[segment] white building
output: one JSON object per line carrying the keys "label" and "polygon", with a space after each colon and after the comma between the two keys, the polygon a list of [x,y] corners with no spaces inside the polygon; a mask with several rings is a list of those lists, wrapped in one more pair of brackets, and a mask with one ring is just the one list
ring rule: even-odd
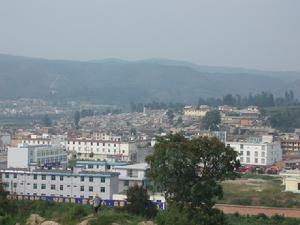
{"label": "white building", "polygon": [[96,161],[77,161],[76,163],[76,167],[79,167],[87,171],[102,172],[115,172],[120,174],[119,177],[119,183],[118,188],[120,192],[122,192],[128,189],[128,187],[136,185],[136,184],[140,186],[146,186],[147,184],[146,172],[149,167],[148,163],[144,163],[130,164],[122,162],[118,162]]}
{"label": "white building", "polygon": [[207,114],[206,113],[210,111],[210,108],[207,106],[203,105],[203,106],[198,107],[200,108],[195,108],[191,106],[186,106],[183,108],[183,112],[184,116],[193,117],[203,117]]}
{"label": "white building", "polygon": [[115,172],[115,167],[118,166],[125,166],[129,164],[126,162],[122,162],[104,161],[83,161],[77,160],[76,163],[75,167],[80,167],[87,171],[104,172]]}
{"label": "white building", "polygon": [[120,174],[119,177],[119,190],[120,192],[125,191],[131,186],[137,185],[142,186],[146,186],[147,184],[146,172],[149,167],[150,166],[146,163],[138,163],[140,164],[136,164],[121,166],[115,166],[115,172],[117,172]]}
{"label": "white building", "polygon": [[96,195],[99,195],[103,200],[112,199],[112,195],[118,193],[118,173],[100,172],[95,172],[79,170],[74,171],[52,170],[35,170],[31,171],[27,169],[7,169],[5,170],[0,170],[1,177],[6,190],[13,194],[33,196],[51,196],[60,197],[83,198],[92,198]]}
{"label": "white building", "polygon": [[283,184],[285,187],[285,191],[296,193],[300,194],[300,171],[298,170],[287,170],[282,172],[281,171],[280,175],[282,178]]}
{"label": "white building", "polygon": [[258,142],[226,142],[227,146],[229,146],[239,153],[238,159],[239,158],[241,164],[255,165],[262,166],[271,165],[274,163],[282,160],[282,151],[281,146],[279,142],[267,142],[262,141]]}
{"label": "white building", "polygon": [[66,148],[68,152],[75,154],[77,159],[90,160],[112,160],[131,161],[135,159],[137,150],[136,144],[133,142],[123,142],[119,141],[101,140],[79,139],[68,139],[66,144]]}
{"label": "white building", "polygon": [[58,145],[35,145],[31,146],[27,145],[21,145],[18,147],[9,147],[7,153],[7,168],[29,168],[27,167],[34,164],[44,166],[42,165],[58,164],[66,166],[67,162],[67,154],[64,148]]}

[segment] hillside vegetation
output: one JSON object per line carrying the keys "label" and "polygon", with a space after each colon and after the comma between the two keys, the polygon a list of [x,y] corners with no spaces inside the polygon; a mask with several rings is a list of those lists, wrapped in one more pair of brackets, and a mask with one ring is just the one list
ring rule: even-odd
{"label": "hillside vegetation", "polygon": [[178,61],[158,60],[148,60],[131,62],[116,60],[108,60],[87,62],[58,60],[48,60],[4,55],[0,55],[0,94],[1,98],[18,98],[22,97],[35,98],[41,98],[55,100],[86,100],[101,103],[117,104],[121,103],[126,104],[130,102],[149,102],[153,101],[172,102],[197,103],[199,97],[207,98],[208,97],[221,96],[229,93],[247,96],[250,92],[254,93],[264,91],[271,92],[275,94],[281,94],[286,90],[294,90],[296,98],[300,96],[300,73],[284,72],[269,72],[253,70],[198,66],[193,64]]}

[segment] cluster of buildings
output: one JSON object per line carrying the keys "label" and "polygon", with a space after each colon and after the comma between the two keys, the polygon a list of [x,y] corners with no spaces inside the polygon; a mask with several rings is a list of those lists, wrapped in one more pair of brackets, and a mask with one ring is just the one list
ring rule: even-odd
{"label": "cluster of buildings", "polygon": [[[174,133],[181,132],[188,138],[194,138],[198,136],[216,137],[227,146],[231,147],[238,152],[238,158],[243,166],[264,167],[271,167],[284,160],[289,168],[300,168],[300,161],[294,159],[300,152],[300,144],[299,133],[275,135],[274,129],[267,125],[258,108],[254,106],[250,106],[243,109],[238,109],[234,107],[222,106],[218,108],[221,118],[220,131],[203,130],[201,126],[201,119],[214,108],[206,106],[197,107],[185,106],[180,113],[175,112],[172,121],[166,116],[166,110],[145,110],[141,113],[125,113],[86,117],[80,120],[80,130],[75,129],[70,121],[66,120],[56,121],[60,128],[50,131],[42,127],[37,127],[33,129],[17,130],[13,133],[1,133],[0,138],[0,167],[1,181],[12,194],[32,196],[47,196],[89,199],[96,195],[104,199],[125,199],[124,193],[129,187],[136,184],[144,186],[149,185],[145,174],[149,167],[145,161],[145,157],[153,152],[157,136],[163,136],[170,132]],[[288,191],[300,192],[300,177],[294,170],[283,175]],[[154,201],[161,200],[161,196],[150,196]]]}

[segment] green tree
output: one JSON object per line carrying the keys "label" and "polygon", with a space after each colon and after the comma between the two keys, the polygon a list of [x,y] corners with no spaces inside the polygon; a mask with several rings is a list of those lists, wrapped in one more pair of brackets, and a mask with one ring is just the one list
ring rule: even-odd
{"label": "green tree", "polygon": [[127,201],[128,203],[125,208],[128,212],[132,214],[137,215],[145,216],[149,218],[153,218],[156,215],[157,211],[156,205],[149,200],[149,196],[146,189],[142,186],[134,185],[127,190]]}
{"label": "green tree", "polygon": [[215,202],[223,197],[223,191],[220,182],[226,179],[234,179],[237,175],[236,170],[240,165],[237,159],[237,152],[223,143],[216,138],[200,137],[196,139],[189,140],[180,134],[170,135],[159,138],[153,154],[146,159],[150,166],[150,169],[147,174],[151,181],[162,190],[165,191],[165,195],[167,202],[171,205],[175,203],[180,204],[192,210],[204,215],[211,216]]}
{"label": "green tree", "polygon": [[74,123],[76,128],[80,127],[79,126],[80,116],[81,118],[80,113],[79,111],[75,111],[74,116]]}
{"label": "green tree", "polygon": [[174,117],[174,112],[173,111],[169,109],[166,113],[166,115],[170,124],[174,123],[173,122],[173,120],[175,116]]}
{"label": "green tree", "polygon": [[202,119],[202,124],[204,128],[204,129],[211,130],[219,130],[219,128],[218,127],[221,121],[221,119],[220,114],[218,110],[213,110],[208,112],[207,112],[205,116]]}
{"label": "green tree", "polygon": [[44,115],[42,119],[42,124],[46,127],[50,127],[52,124],[52,122],[49,116],[50,115]]}

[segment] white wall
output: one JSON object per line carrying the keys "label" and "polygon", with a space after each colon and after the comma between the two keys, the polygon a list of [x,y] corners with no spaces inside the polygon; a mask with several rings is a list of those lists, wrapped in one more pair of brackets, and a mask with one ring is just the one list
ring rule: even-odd
{"label": "white wall", "polygon": [[10,168],[26,168],[28,167],[29,159],[29,153],[28,148],[22,148],[10,147],[8,148],[7,159],[7,167]]}

